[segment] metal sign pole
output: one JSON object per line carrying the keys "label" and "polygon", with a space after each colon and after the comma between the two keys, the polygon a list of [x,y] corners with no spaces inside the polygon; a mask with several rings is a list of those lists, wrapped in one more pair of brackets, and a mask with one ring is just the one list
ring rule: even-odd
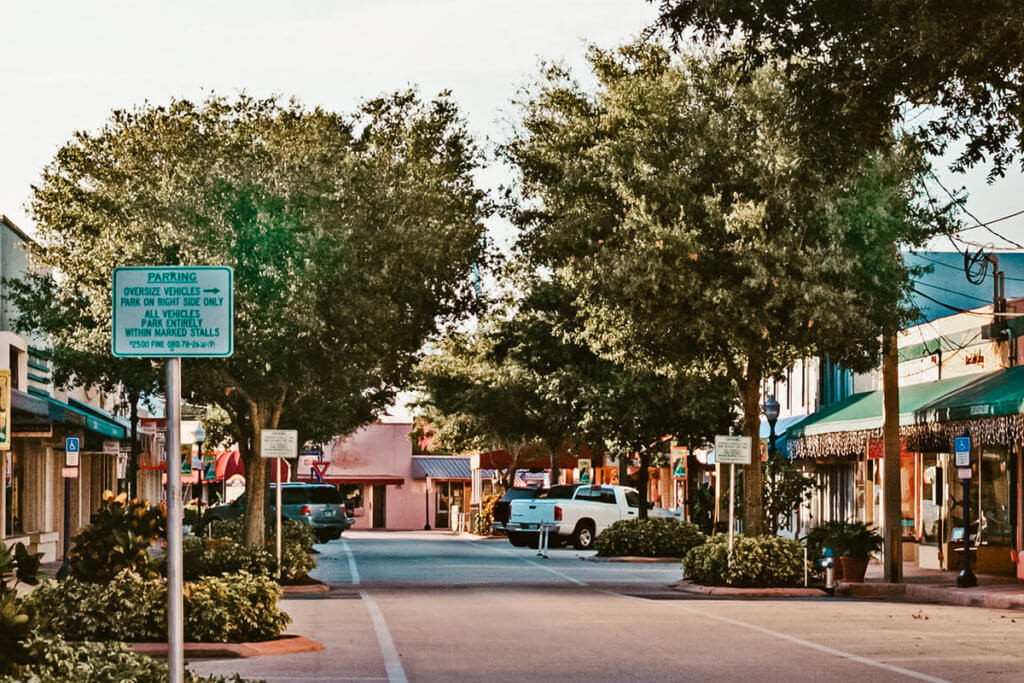
{"label": "metal sign pole", "polygon": [[182,683],[184,678],[183,639],[183,559],[182,555],[183,537],[182,522],[183,516],[181,490],[180,439],[181,358],[173,357],[167,359],[166,391],[167,465],[167,542],[168,612],[168,652],[169,682]]}
{"label": "metal sign pole", "polygon": [[734,525],[735,479],[735,464],[730,464],[730,476],[729,499],[729,525],[728,548],[730,563],[733,547]]}
{"label": "metal sign pole", "polygon": [[275,497],[276,523],[276,553],[277,563],[276,578],[280,581],[281,575],[282,547],[282,496],[281,473],[281,461],[278,457],[274,459],[276,488]]}

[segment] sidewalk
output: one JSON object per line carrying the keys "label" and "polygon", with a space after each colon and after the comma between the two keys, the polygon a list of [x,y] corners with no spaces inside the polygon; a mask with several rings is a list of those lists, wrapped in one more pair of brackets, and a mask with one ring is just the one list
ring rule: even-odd
{"label": "sidewalk", "polygon": [[1024,582],[1010,577],[977,574],[978,586],[971,588],[961,588],[956,585],[957,572],[923,569],[909,563],[904,563],[904,584],[884,583],[881,563],[872,563],[868,569],[865,584],[854,584],[839,580],[836,592],[837,596],[873,599],[885,599],[1002,609],[1024,610]]}

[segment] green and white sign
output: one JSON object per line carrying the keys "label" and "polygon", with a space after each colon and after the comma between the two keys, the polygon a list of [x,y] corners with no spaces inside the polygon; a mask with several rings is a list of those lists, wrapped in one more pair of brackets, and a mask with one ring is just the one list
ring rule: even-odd
{"label": "green and white sign", "polygon": [[225,266],[156,266],[152,267],[118,267],[113,272],[113,328],[112,351],[116,357],[227,357],[233,354],[233,269]]}

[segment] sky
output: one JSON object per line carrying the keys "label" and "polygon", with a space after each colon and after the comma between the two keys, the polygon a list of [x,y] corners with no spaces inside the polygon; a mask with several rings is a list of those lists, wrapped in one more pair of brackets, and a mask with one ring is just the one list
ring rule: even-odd
{"label": "sky", "polygon": [[[582,71],[587,42],[608,46],[630,40],[654,20],[656,8],[644,0],[375,0],[234,1],[118,2],[100,0],[64,2],[0,0],[0,162],[0,211],[31,234],[33,227],[24,207],[40,171],[75,130],[99,128],[112,109],[132,107],[146,100],[161,104],[173,96],[197,99],[209,93],[296,96],[306,104],[347,111],[364,98],[415,84],[428,96],[449,88],[464,111],[472,131],[486,143],[503,139],[514,91],[536,74],[540,58],[558,59]],[[951,188],[967,185],[970,210],[985,221],[1024,209],[1024,177],[1020,173],[988,186],[981,171],[962,178],[943,170],[938,175]],[[1024,215],[992,226],[1024,244]],[[508,180],[507,169],[495,168],[481,174],[481,182],[491,187]],[[501,243],[509,241],[511,228],[496,220],[489,225]],[[964,236],[1006,246],[980,229]],[[933,248],[950,249],[948,242],[933,244]]]}

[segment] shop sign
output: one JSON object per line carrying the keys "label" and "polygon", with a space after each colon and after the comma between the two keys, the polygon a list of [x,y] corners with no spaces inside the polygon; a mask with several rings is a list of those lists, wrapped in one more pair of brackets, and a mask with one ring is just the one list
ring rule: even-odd
{"label": "shop sign", "polygon": [[102,453],[109,455],[117,455],[121,452],[120,444],[120,440],[104,440],[103,444],[103,448]]}
{"label": "shop sign", "polygon": [[128,456],[119,453],[117,456],[116,465],[116,479],[125,479],[127,475]]}
{"label": "shop sign", "polygon": [[688,455],[686,446],[681,446],[673,445],[671,448],[670,458],[674,460],[677,459],[684,458]]}
{"label": "shop sign", "polygon": [[751,448],[752,442],[751,437],[743,436],[731,436],[717,435],[715,438],[715,444],[716,460],[718,464],[738,464],[745,465],[751,463]]}
{"label": "shop sign", "polygon": [[211,481],[216,479],[216,459],[214,455],[208,454],[203,456],[203,462],[204,480]]}
{"label": "shop sign", "polygon": [[971,441],[970,437],[956,437],[954,440],[954,463],[957,468],[970,468],[970,463]]}
{"label": "shop sign", "polygon": [[580,472],[579,483],[583,484],[587,484],[591,483],[591,459],[579,458],[577,464]]}
{"label": "shop sign", "polygon": [[10,450],[11,445],[12,421],[11,398],[11,370],[0,370],[0,451],[5,450]]}
{"label": "shop sign", "polygon": [[686,479],[686,467],[684,459],[680,459],[676,461],[675,466],[673,472],[673,477],[677,479]]}
{"label": "shop sign", "polygon": [[184,475],[190,475],[192,472],[192,444],[190,444],[181,446],[181,456],[182,460],[181,473]]}

